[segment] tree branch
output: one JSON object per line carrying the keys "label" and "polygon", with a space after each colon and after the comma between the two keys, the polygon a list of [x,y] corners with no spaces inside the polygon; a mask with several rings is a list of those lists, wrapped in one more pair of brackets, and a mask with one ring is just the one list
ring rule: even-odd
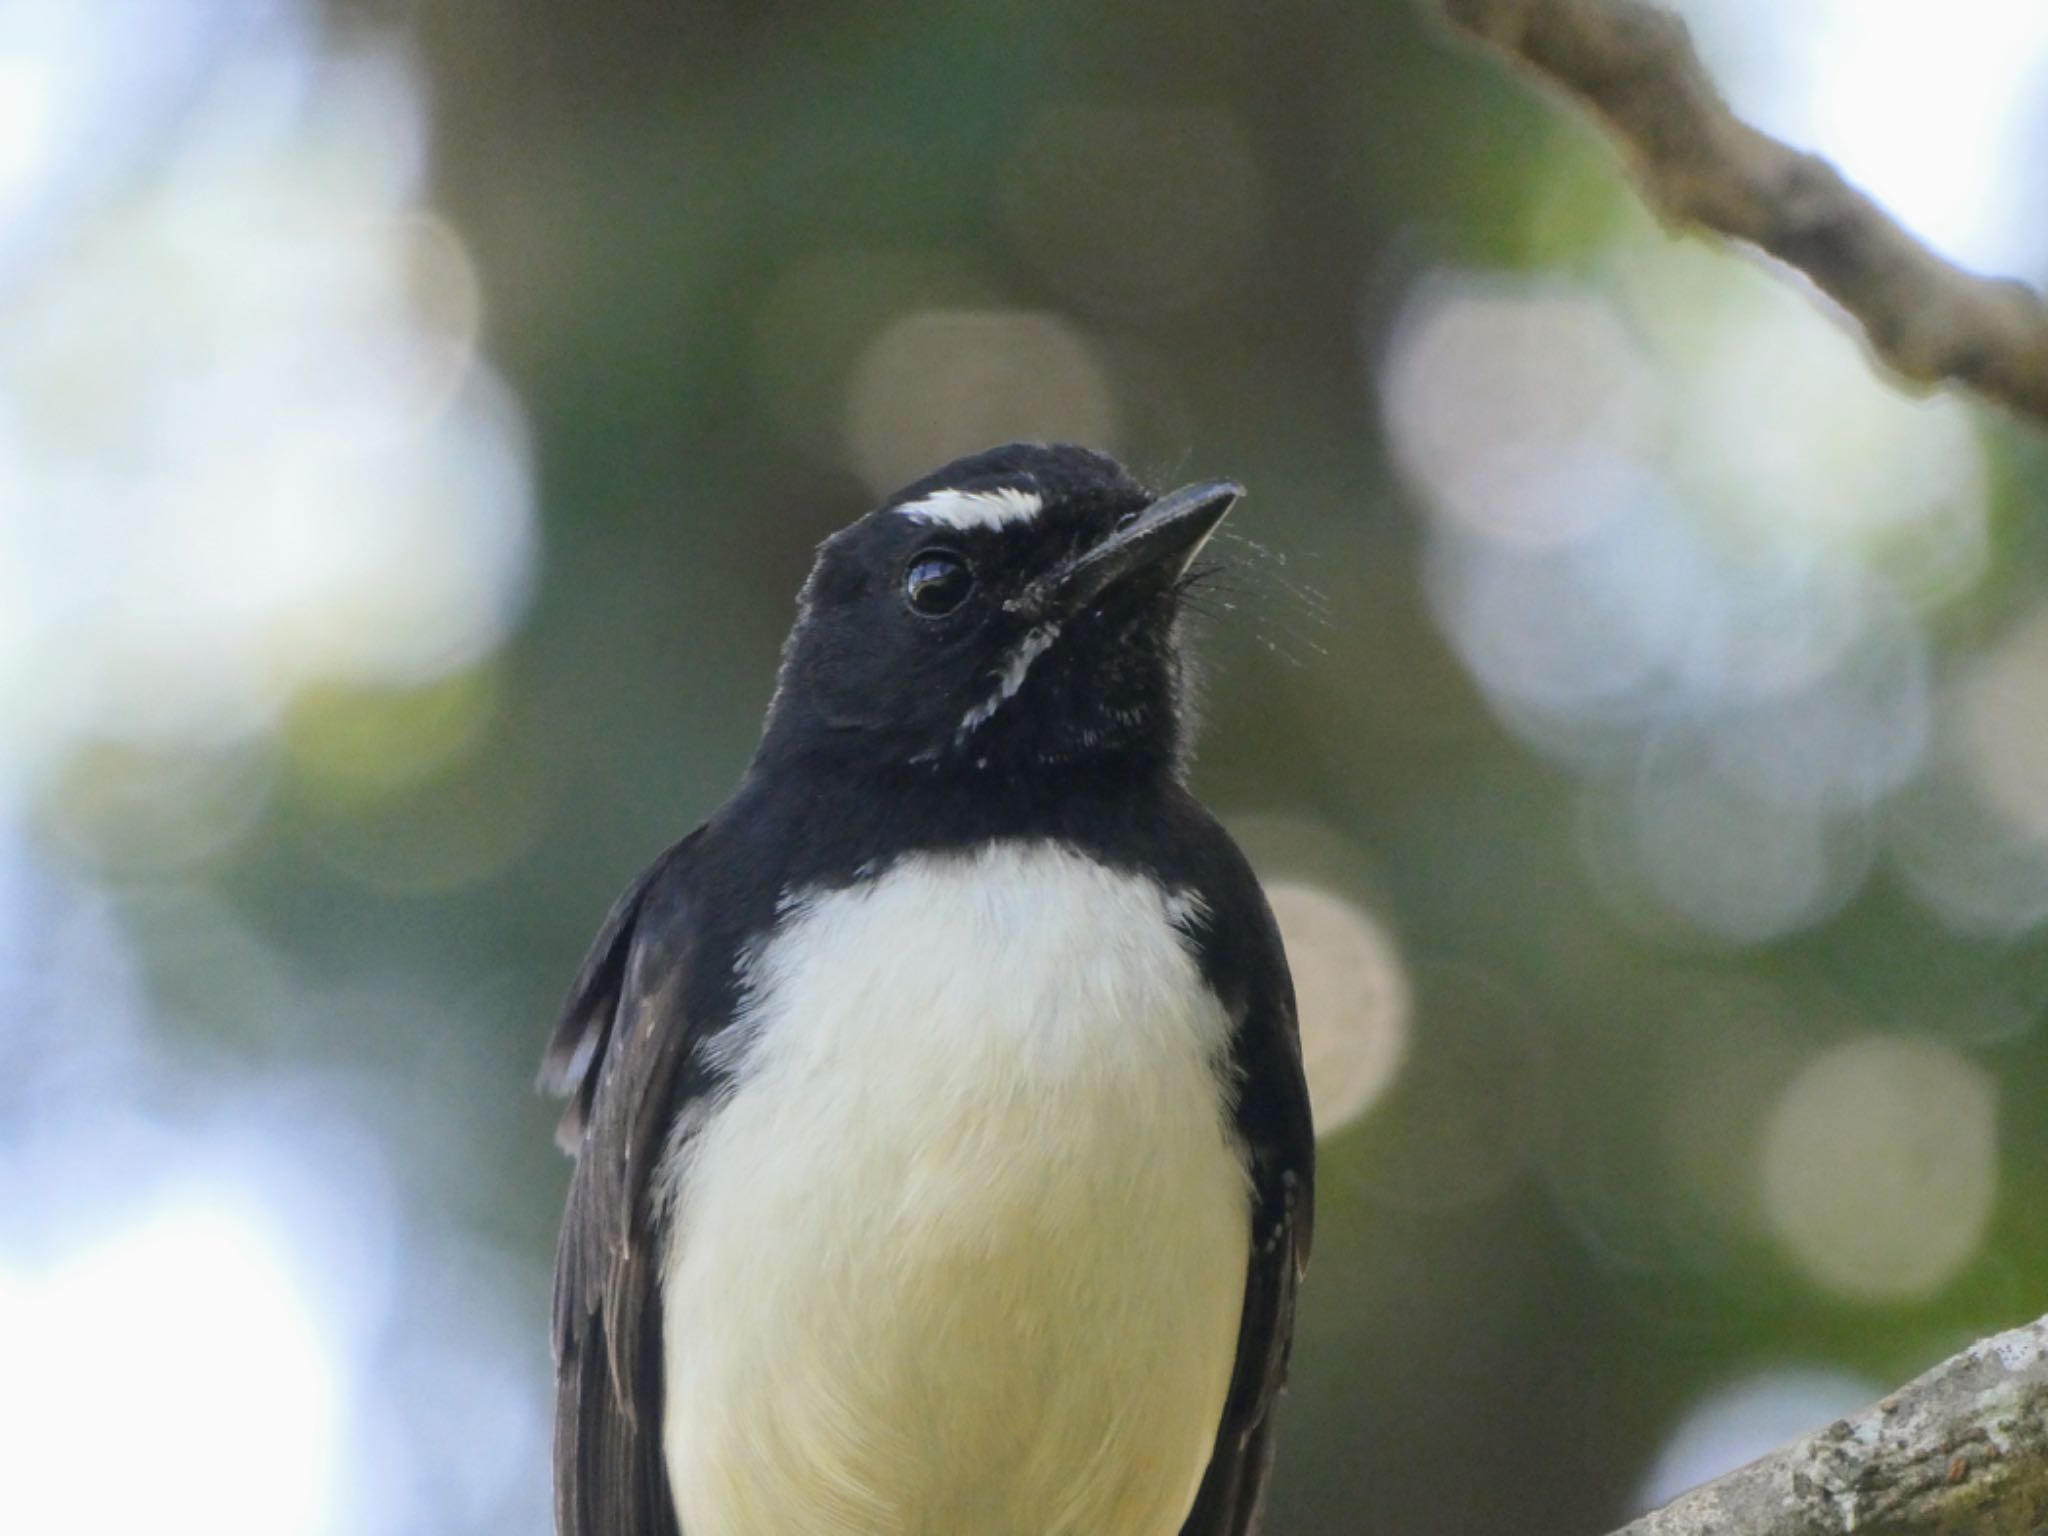
{"label": "tree branch", "polygon": [[2048,304],[2019,281],[1980,277],[1954,266],[1906,231],[1826,161],[1763,134],[1734,116],[1707,75],[1679,18],[1642,0],[1440,0],[1454,26],[1577,100],[1603,122],[1630,160],[1646,201],[1670,224],[1704,229],[1751,244],[1803,273],[1856,321],[1876,358],[1905,380],[1924,387],[1954,380],[2048,428]]}
{"label": "tree branch", "polygon": [[1979,1342],[1852,1419],[1846,1419],[1697,1489],[1614,1533],[1619,1536],[1829,1536],[1851,1532],[1889,1536],[2036,1536],[2048,1527],[2048,1316],[2029,1325]]}

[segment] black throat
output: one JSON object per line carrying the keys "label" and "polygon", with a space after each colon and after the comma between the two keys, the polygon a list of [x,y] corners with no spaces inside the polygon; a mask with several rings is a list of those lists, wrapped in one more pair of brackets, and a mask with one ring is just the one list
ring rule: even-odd
{"label": "black throat", "polygon": [[908,854],[963,851],[995,841],[1044,839],[1068,843],[1119,864],[1137,860],[1150,839],[1143,834],[1187,800],[1175,754],[1167,749],[1086,755],[1063,761],[1038,761],[1025,754],[961,755],[931,761],[891,762],[858,743],[827,736],[765,745],[732,803],[716,819],[774,846],[758,848],[767,865],[782,867],[786,884],[835,886],[867,877]]}

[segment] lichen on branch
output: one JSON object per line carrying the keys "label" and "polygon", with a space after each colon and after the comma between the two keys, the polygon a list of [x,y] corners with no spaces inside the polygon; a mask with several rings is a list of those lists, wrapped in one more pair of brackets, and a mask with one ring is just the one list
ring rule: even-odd
{"label": "lichen on branch", "polygon": [[2034,1536],[2048,1528],[2048,1316],[1980,1342],[1865,1410],[1684,1495],[1616,1532],[1614,1536],[1891,1536]]}

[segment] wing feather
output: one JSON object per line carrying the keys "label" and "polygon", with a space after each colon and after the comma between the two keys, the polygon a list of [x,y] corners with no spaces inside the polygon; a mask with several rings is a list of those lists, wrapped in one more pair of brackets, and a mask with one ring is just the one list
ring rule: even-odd
{"label": "wing feather", "polygon": [[1236,1016],[1235,1055],[1240,1074],[1236,1122],[1250,1161],[1252,1232],[1236,1362],[1212,1458],[1181,1536],[1247,1536],[1256,1530],[1273,1452],[1278,1403],[1286,1384],[1298,1286],[1306,1271],[1313,1235],[1314,1136],[1301,1058],[1294,994],[1276,924],[1247,867],[1236,861],[1248,901],[1229,917],[1231,933],[1210,933],[1211,972]]}
{"label": "wing feather", "polygon": [[557,1256],[555,1299],[557,1402],[555,1444],[557,1536],[678,1536],[661,1447],[662,1361],[658,1293],[659,1243],[648,1186],[680,1095],[683,1061],[698,1029],[682,1005],[696,946],[688,873],[695,833],[646,870],[614,905],[572,985],[544,1056],[542,1086],[570,1098],[557,1137],[576,1158]]}

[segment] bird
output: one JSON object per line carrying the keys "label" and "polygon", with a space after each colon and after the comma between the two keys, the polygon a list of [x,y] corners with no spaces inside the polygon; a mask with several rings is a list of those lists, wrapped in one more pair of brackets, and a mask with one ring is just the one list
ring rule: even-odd
{"label": "bird", "polygon": [[1109,456],[1073,445],[1008,444],[946,464],[825,539],[801,591],[757,747],[731,799],[636,878],[603,920],[547,1041],[541,1083],[566,1101],[557,1138],[574,1159],[555,1269],[555,1523],[564,1536],[1241,1536],[1257,1531],[1312,1230],[1314,1147],[1290,975],[1279,931],[1252,867],[1186,785],[1195,714],[1183,620],[1197,555],[1243,491],[1220,479],[1157,495]]}

